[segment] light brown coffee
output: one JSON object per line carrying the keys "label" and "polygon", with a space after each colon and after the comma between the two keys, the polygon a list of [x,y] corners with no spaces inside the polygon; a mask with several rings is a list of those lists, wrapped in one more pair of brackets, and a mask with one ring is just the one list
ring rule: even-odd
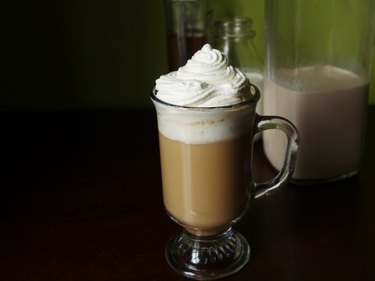
{"label": "light brown coffee", "polygon": [[172,217],[185,227],[189,231],[197,235],[215,235],[227,229],[230,222],[240,217],[245,210],[248,203],[248,188],[250,183],[251,141],[250,134],[236,138],[236,139],[204,144],[188,144],[170,139],[159,133],[163,188],[163,194],[165,207]]}

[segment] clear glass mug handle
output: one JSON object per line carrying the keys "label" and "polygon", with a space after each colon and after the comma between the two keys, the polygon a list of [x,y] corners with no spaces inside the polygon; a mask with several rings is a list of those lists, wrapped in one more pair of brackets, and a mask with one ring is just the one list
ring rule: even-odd
{"label": "clear glass mug handle", "polygon": [[259,198],[270,195],[270,194],[284,186],[288,181],[293,174],[299,147],[299,142],[300,140],[298,131],[292,123],[286,119],[278,116],[263,116],[257,115],[255,123],[255,133],[259,133],[266,130],[275,129],[283,131],[286,135],[288,140],[287,145],[284,162],[283,166],[279,173],[273,178],[265,182],[261,183],[253,183],[255,187],[255,191],[254,198]]}

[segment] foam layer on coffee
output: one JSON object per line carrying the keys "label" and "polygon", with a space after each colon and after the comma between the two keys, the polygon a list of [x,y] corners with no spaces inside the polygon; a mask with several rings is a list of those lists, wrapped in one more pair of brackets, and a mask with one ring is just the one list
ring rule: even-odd
{"label": "foam layer on coffee", "polygon": [[228,60],[226,56],[218,50],[214,49],[207,43],[197,52],[192,57],[185,66],[181,67],[176,71],[161,76],[156,82],[157,97],[161,100],[171,104],[183,106],[206,107],[210,107],[237,104],[250,98],[250,82],[242,72],[228,64]]}
{"label": "foam layer on coffee", "polygon": [[187,110],[175,109],[164,105],[160,105],[157,107],[158,119],[158,124],[159,132],[169,139],[178,141],[189,144],[204,144],[234,139],[247,133],[251,133],[251,116],[255,115],[253,111],[255,107],[250,107],[245,110],[233,109],[230,110],[221,108],[205,110]]}

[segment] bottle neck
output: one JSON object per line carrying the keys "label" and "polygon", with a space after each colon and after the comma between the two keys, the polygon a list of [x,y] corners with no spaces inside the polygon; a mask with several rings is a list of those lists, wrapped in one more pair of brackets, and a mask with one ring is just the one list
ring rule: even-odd
{"label": "bottle neck", "polygon": [[213,30],[213,36],[218,39],[226,39],[224,40],[233,39],[237,39],[241,38],[248,39],[252,39],[256,34],[252,28],[253,22],[251,18],[235,18],[228,20],[221,20],[214,23]]}

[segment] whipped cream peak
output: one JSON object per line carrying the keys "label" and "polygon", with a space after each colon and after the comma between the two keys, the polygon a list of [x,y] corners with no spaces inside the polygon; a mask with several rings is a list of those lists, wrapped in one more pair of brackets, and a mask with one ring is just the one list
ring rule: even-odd
{"label": "whipped cream peak", "polygon": [[242,72],[228,64],[228,58],[220,51],[212,48],[208,43],[198,50],[187,63],[176,71],[161,76],[156,82],[157,97],[161,100],[168,103],[183,106],[210,107],[231,105],[239,103],[249,99],[252,97],[250,89],[250,82],[246,76]]}

